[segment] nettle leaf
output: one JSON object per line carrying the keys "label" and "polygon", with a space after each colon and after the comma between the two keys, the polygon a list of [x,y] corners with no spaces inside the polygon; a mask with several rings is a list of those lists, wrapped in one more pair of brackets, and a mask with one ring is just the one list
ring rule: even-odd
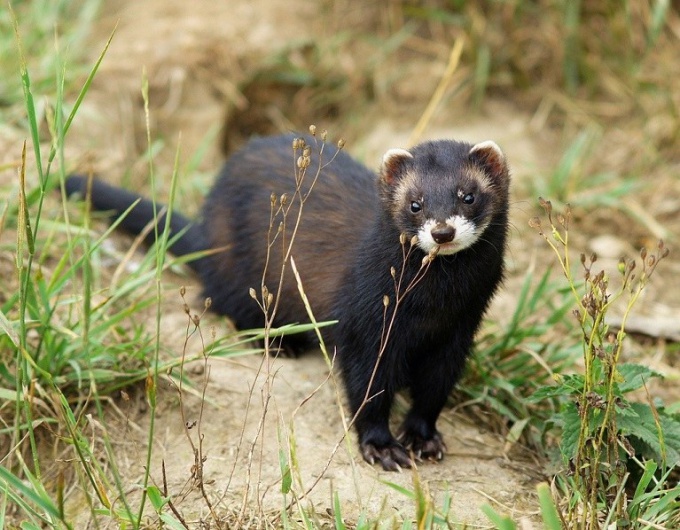
{"label": "nettle leaf", "polygon": [[624,413],[617,414],[617,425],[622,434],[632,439],[632,444],[641,451],[644,456],[650,457],[659,462],[664,462],[668,466],[675,466],[680,465],[680,420],[667,414],[662,410],[657,411],[659,419],[659,426],[655,420],[654,414],[650,406],[644,403],[631,403],[629,409]]}
{"label": "nettle leaf", "polygon": [[655,377],[662,377],[659,373],[654,371],[647,367],[638,364],[628,363],[618,365],[618,371],[622,378],[618,385],[620,392],[625,393],[636,390],[642,387],[646,382]]}
{"label": "nettle leaf", "polygon": [[583,392],[584,382],[584,377],[578,374],[562,375],[555,374],[557,385],[544,386],[540,387],[528,398],[530,402],[538,402],[547,399],[559,397],[567,397],[575,395],[579,395]]}
{"label": "nettle leaf", "polygon": [[581,425],[581,418],[575,403],[569,402],[564,405],[561,411],[558,415],[559,421],[562,427],[562,439],[560,445],[560,450],[565,461],[568,461],[576,455],[578,448],[579,437]]}

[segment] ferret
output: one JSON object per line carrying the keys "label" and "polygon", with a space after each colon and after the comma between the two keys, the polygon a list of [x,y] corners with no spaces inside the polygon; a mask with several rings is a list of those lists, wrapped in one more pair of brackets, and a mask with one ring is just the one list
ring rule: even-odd
{"label": "ferret", "polygon": [[[335,347],[363,459],[391,471],[411,467],[416,459],[441,460],[447,448],[435,424],[455,383],[459,380],[482,318],[503,277],[507,233],[510,174],[504,153],[494,142],[469,143],[446,140],[425,142],[409,149],[390,149],[384,154],[378,176],[340,150],[334,153],[327,143],[322,152],[315,138],[300,139],[288,135],[253,139],[226,161],[195,223],[175,212],[171,215],[170,237],[177,237],[169,250],[177,256],[212,249],[210,253],[190,263],[202,280],[205,295],[212,299],[212,311],[229,316],[239,329],[262,328],[264,313],[251,295],[251,287],[260,293],[265,265],[264,285],[274,294],[279,285],[283,243],[291,237],[298,211],[295,207],[267,255],[268,242],[277,231],[279,222],[270,223],[272,204],[285,193],[290,201],[295,193],[295,154],[303,141],[312,153],[300,192],[307,195],[291,253],[317,321],[338,320],[325,336],[327,343]],[[95,179],[91,182],[90,199],[94,209],[111,211],[115,219],[141,197]],[[274,326],[310,320],[290,270],[283,280]],[[135,235],[153,220],[152,202],[143,198],[118,225]],[[395,393],[409,388],[412,405],[395,436],[390,430],[389,419]],[[72,175],[66,182],[67,194],[87,194],[88,178]],[[299,350],[314,346],[310,335],[290,335],[286,346]],[[322,168],[312,190],[313,171]],[[153,244],[153,233],[146,238]]]}

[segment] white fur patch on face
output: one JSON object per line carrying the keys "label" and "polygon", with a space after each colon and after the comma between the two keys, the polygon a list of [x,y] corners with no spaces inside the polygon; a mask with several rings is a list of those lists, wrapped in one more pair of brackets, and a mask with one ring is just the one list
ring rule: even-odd
{"label": "white fur patch on face", "polygon": [[430,231],[438,224],[437,221],[430,219],[425,222],[418,231],[418,245],[422,251],[428,254],[438,248],[438,255],[452,255],[473,245],[480,237],[486,228],[487,224],[478,226],[465,217],[456,215],[450,217],[445,221],[448,225],[455,229],[455,235],[452,242],[440,245],[435,242]]}

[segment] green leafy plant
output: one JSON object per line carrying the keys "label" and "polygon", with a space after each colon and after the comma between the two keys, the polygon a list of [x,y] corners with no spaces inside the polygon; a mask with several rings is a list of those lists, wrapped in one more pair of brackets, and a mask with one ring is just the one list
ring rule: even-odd
{"label": "green leafy plant", "polygon": [[[658,265],[670,253],[661,240],[654,255],[643,248],[640,253],[640,268],[633,259],[619,263],[620,285],[610,293],[610,279],[604,271],[596,272],[593,267],[597,257],[581,255],[580,261],[584,272],[584,283],[580,284],[575,278],[569,251],[569,227],[572,210],[567,206],[564,214],[554,215],[551,202],[540,199],[549,224],[545,228],[540,218],[533,218],[530,223],[554,251],[571,290],[576,307],[573,312],[583,336],[582,350],[585,369],[583,374],[561,375],[555,377],[557,385],[540,388],[532,398],[535,402],[557,398],[561,404],[559,413],[555,415],[554,422],[562,431],[560,451],[570,471],[565,478],[563,521],[568,528],[591,529],[600,528],[603,521],[629,525],[635,522],[630,513],[629,488],[636,487],[628,468],[637,455],[656,460],[664,471],[680,464],[680,421],[657,404],[632,402],[629,394],[644,387],[646,381],[659,375],[644,366],[620,362],[627,318]],[[605,318],[613,303],[627,295],[623,319],[617,332],[611,330]],[[646,493],[638,481],[638,495]]]}

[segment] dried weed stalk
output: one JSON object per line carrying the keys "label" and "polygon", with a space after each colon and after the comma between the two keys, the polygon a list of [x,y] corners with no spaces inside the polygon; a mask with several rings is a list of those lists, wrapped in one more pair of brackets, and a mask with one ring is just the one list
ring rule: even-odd
{"label": "dried weed stalk", "polygon": [[[250,295],[258,304],[265,318],[262,361],[257,371],[257,377],[264,373],[265,380],[261,389],[263,408],[253,439],[249,442],[246,473],[246,486],[243,497],[239,520],[246,516],[253,476],[254,456],[258,446],[263,450],[262,440],[276,373],[272,365],[273,358],[280,352],[280,339],[271,337],[281,297],[283,283],[286,276],[294,244],[303,214],[305,204],[313,190],[324,168],[334,160],[338,153],[344,146],[344,140],[338,140],[337,149],[326,161],[324,157],[327,147],[327,131],[322,131],[317,137],[317,128],[311,124],[309,131],[314,140],[314,146],[310,145],[302,138],[296,138],[292,144],[294,167],[295,186],[292,196],[285,194],[279,197],[272,193],[266,258],[259,293],[251,287]],[[274,245],[279,245],[282,258],[276,289],[272,291],[266,284],[267,274],[271,267],[271,261]],[[262,467],[257,470],[255,495],[260,511],[265,512],[260,504]],[[312,168],[312,149],[318,149],[318,164]],[[255,385],[250,388],[249,403],[253,396]],[[264,459],[259,458],[259,467]],[[244,430],[247,419],[247,413],[244,422]]]}
{"label": "dried weed stalk", "polygon": [[[202,431],[202,424],[206,393],[210,376],[210,365],[208,361],[211,352],[205,346],[205,342],[200,325],[202,317],[211,305],[211,299],[206,297],[203,310],[200,315],[192,312],[185,299],[186,291],[185,287],[180,287],[180,295],[183,301],[184,311],[187,316],[187,321],[178,378],[168,377],[168,381],[176,390],[179,403],[179,408],[185,435],[194,455],[194,462],[191,468],[191,485],[199,490],[209,510],[211,516],[219,528],[220,520],[208,495],[205,487],[204,472],[204,464],[207,460],[203,448],[204,435]],[[197,334],[200,341],[203,365],[203,380],[201,386],[201,396],[198,415],[198,419],[187,419],[183,388],[185,376],[185,367],[190,339]],[[163,459],[162,466],[164,496],[169,499],[168,506],[178,519],[185,527],[189,528],[173,503],[168,493],[167,482],[165,472],[165,462]],[[215,329],[211,327],[210,332],[212,337],[211,344],[215,344]]]}

